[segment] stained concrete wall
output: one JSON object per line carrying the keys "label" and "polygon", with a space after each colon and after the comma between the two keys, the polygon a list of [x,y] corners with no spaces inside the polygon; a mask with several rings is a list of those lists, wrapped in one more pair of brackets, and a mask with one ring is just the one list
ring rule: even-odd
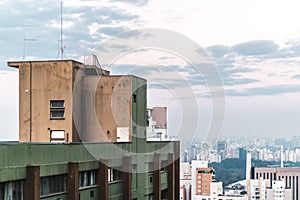
{"label": "stained concrete wall", "polygon": [[132,142],[132,97],[132,86],[133,88],[132,76],[85,76],[82,81],[83,95],[82,105],[83,109],[82,113],[83,115],[82,124],[83,130],[81,134],[83,141],[90,142],[116,142],[118,139],[117,131],[118,127],[125,127],[129,129],[127,142]]}
{"label": "stained concrete wall", "polygon": [[[19,142],[50,142],[50,134],[51,130],[65,130],[65,141],[73,141],[72,118],[72,96],[73,68],[72,61],[52,61],[48,62],[31,62],[9,63],[9,66],[19,67]],[[65,116],[63,120],[54,120],[50,119],[50,100],[65,100]]]}
{"label": "stained concrete wall", "polygon": [[[123,141],[132,142],[132,132],[136,132],[136,127],[132,121],[138,119],[137,115],[141,116],[143,122],[145,119],[145,112],[142,108],[146,107],[146,80],[132,76],[109,76],[109,72],[97,68],[93,66],[85,66],[81,63],[70,60],[64,61],[15,62],[9,62],[8,66],[19,68],[19,100],[20,104],[19,113],[19,142],[51,142],[51,130],[60,130],[65,131],[64,142],[114,142],[118,141],[117,128],[128,128],[128,137]],[[64,110],[65,114],[64,119],[50,119],[50,100],[64,100],[65,104]],[[135,92],[143,90],[142,92]],[[138,101],[136,99],[143,99]]]}

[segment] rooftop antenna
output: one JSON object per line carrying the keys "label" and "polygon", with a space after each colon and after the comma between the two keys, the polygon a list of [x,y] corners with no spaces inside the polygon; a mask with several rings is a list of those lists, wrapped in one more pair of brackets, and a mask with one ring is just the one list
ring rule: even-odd
{"label": "rooftop antenna", "polygon": [[64,54],[64,49],[63,34],[63,0],[61,0],[61,27],[60,40],[61,54],[61,59],[63,58]]}
{"label": "rooftop antenna", "polygon": [[31,41],[31,42],[36,41],[37,41],[37,39],[31,38],[26,38],[26,27],[28,27],[32,25],[28,25],[24,24],[23,27],[23,60],[25,60],[26,56],[26,42]]}

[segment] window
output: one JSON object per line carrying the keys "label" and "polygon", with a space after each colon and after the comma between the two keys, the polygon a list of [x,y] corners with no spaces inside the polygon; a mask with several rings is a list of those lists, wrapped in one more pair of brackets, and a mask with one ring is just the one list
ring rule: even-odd
{"label": "window", "polygon": [[117,169],[111,168],[109,168],[108,171],[108,181],[111,182],[115,181],[122,180],[122,171]]}
{"label": "window", "polygon": [[41,177],[40,180],[40,196],[44,196],[49,195],[56,193],[66,192],[66,182],[67,176],[65,175],[57,175],[55,176]]}
{"label": "window", "polygon": [[50,114],[51,119],[63,119],[64,117],[64,111],[51,111]]}
{"label": "window", "polygon": [[64,100],[51,100],[50,103],[50,108],[64,108]]}
{"label": "window", "polygon": [[90,191],[90,197],[94,197],[94,190],[92,191]]}
{"label": "window", "polygon": [[96,185],[96,171],[83,171],[85,172],[80,172],[79,175],[79,187],[84,187]]}
{"label": "window", "polygon": [[161,193],[161,200],[167,200],[168,198],[168,190],[166,189],[167,190],[162,190]]}
{"label": "window", "polygon": [[154,199],[154,195],[152,194],[151,193],[148,197],[149,200],[153,200]]}
{"label": "window", "polygon": [[[12,181],[3,184],[3,190],[0,194],[0,196],[1,194],[0,199],[4,198],[2,199],[22,200],[23,198],[23,181]],[[0,190],[1,192],[1,188]]]}
{"label": "window", "polygon": [[137,102],[137,95],[135,94],[132,95],[132,100],[133,102]]}
{"label": "window", "polygon": [[50,135],[50,141],[53,142],[64,142],[65,138],[65,131],[61,130],[51,130]]}
{"label": "window", "polygon": [[65,104],[64,100],[50,100],[50,119],[64,119],[65,117]]}

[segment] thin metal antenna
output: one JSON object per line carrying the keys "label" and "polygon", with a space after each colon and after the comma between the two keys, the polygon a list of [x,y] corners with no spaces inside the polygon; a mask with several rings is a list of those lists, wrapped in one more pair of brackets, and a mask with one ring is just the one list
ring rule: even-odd
{"label": "thin metal antenna", "polygon": [[61,47],[61,60],[63,58],[64,54],[64,49],[63,34],[63,1],[61,0],[61,37],[60,35],[61,39],[60,37]]}
{"label": "thin metal antenna", "polygon": [[24,23],[23,28],[23,60],[25,60],[26,56],[26,42],[29,41],[37,41],[37,39],[31,38],[26,38],[26,27],[32,26],[30,25],[25,25]]}

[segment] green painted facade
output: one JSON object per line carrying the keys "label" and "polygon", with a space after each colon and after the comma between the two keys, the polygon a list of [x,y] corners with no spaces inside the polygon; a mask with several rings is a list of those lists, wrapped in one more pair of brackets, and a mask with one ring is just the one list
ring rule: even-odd
{"label": "green painted facade", "polygon": [[[37,144],[21,143],[17,144],[0,144],[0,182],[6,182],[26,179],[26,165],[40,166],[40,177],[44,177],[64,174],[68,174],[68,162],[79,162],[79,171],[86,171],[97,170],[99,167],[99,161],[100,159],[109,157],[114,158],[109,160],[109,166],[118,168],[122,166],[122,157],[117,158],[114,151],[115,146],[124,149],[132,144],[123,143],[107,144],[98,144],[94,143],[84,144],[79,143],[65,144]],[[147,168],[149,163],[153,162],[154,157],[153,154],[156,150],[164,148],[169,151],[160,152],[162,161],[167,160],[167,153],[175,153],[176,149],[175,148],[176,142],[143,142],[144,149],[147,149],[148,153],[141,155],[136,155],[132,154],[132,164],[142,168]],[[147,198],[148,195],[153,193],[153,181],[153,177],[151,173],[145,172],[147,173],[132,173],[132,198],[142,199]],[[122,181],[118,181],[109,183],[109,199],[122,199]],[[85,189],[80,189],[80,193],[81,199],[95,199],[98,195],[98,188],[96,187]],[[161,172],[161,184],[162,190],[167,188],[167,172]],[[48,199],[46,200],[61,198],[62,200],[66,198],[67,194],[59,194],[49,197],[40,199]],[[93,153],[98,152],[99,157],[95,157],[88,151],[92,149]],[[95,198],[90,198],[90,191],[94,189],[94,194]],[[138,158],[142,156],[141,160]]]}

